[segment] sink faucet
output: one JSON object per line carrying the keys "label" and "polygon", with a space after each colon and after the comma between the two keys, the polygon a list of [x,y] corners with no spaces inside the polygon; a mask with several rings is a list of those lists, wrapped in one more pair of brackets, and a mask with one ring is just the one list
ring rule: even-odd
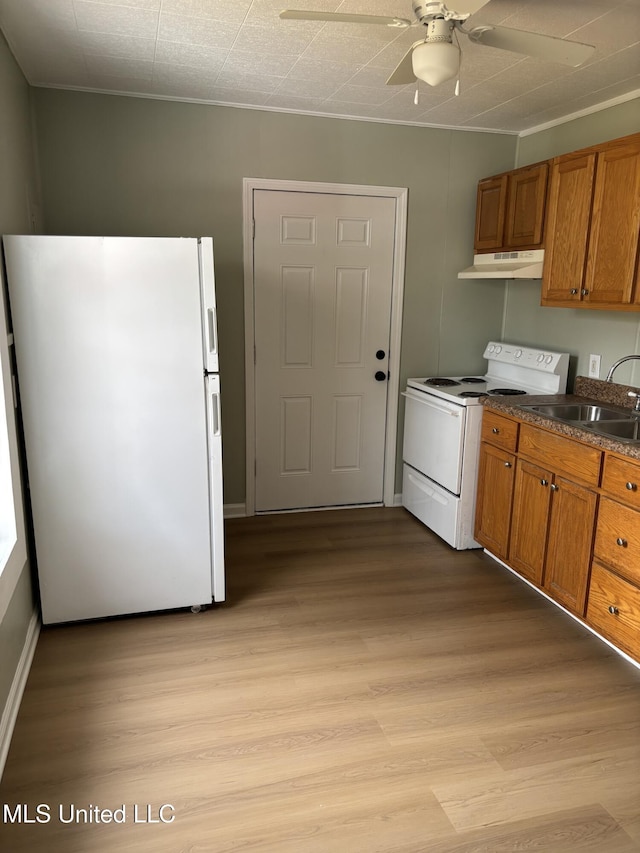
{"label": "sink faucet", "polygon": [[607,382],[612,382],[613,375],[615,370],[623,363],[630,360],[640,360],[640,355],[636,354],[631,354],[621,358],[612,365],[608,372],[606,379]]}
{"label": "sink faucet", "polygon": [[[607,382],[612,382],[614,371],[623,363],[630,360],[640,360],[640,355],[632,354],[621,358],[612,365],[608,372],[606,379]],[[640,393],[631,391],[627,392],[627,396],[636,400],[632,413],[635,417],[640,417]]]}

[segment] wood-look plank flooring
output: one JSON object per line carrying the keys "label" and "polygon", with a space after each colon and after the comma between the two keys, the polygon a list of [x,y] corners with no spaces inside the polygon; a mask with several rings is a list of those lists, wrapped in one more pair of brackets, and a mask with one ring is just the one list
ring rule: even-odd
{"label": "wood-look plank flooring", "polygon": [[[543,853],[629,853],[640,850],[640,671],[480,551],[455,553],[401,508],[348,510],[239,519],[227,522],[228,603],[197,614],[177,612],[44,629],[40,637],[0,789],[0,798],[14,817],[19,803],[33,821],[38,803],[50,807],[49,823],[0,822],[0,849],[9,853],[208,853],[511,853],[516,850]],[[118,809],[124,805],[124,823],[68,823],[72,809]],[[174,821],[153,823],[166,803],[163,815]]]}

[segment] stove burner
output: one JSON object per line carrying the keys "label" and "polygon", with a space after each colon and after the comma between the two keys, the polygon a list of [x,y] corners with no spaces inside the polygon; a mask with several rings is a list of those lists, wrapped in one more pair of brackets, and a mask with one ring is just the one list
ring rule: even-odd
{"label": "stove burner", "polygon": [[519,389],[507,388],[497,388],[489,391],[488,393],[491,395],[501,396],[520,395],[528,393],[523,390]]}
{"label": "stove burner", "polygon": [[464,377],[459,381],[466,384],[477,384],[484,383],[486,380],[480,377]]}
{"label": "stove burner", "polygon": [[449,387],[456,386],[460,383],[452,379],[440,377],[432,377],[427,379],[426,379],[424,384],[428,385],[437,386],[445,386]]}
{"label": "stove burner", "polygon": [[478,398],[484,396],[488,392],[470,391],[463,391],[457,396],[464,398]]}

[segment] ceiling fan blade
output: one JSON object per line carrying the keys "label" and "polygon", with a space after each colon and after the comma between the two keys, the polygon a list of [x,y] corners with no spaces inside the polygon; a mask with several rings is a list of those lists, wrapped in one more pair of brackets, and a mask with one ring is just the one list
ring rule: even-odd
{"label": "ceiling fan blade", "polygon": [[346,13],[299,10],[283,10],[279,15],[280,19],[332,22],[372,24],[376,24],[385,25],[391,27],[403,28],[411,26],[411,21],[403,18],[372,15],[351,14]]}
{"label": "ceiling fan blade", "polygon": [[473,42],[511,51],[533,57],[577,67],[585,62],[595,50],[594,46],[541,34],[497,26],[479,26],[468,30],[461,29]]}
{"label": "ceiling fan blade", "polygon": [[400,62],[386,81],[386,85],[403,85],[415,82],[417,79],[413,71],[412,56],[414,45],[412,45],[402,58]]}
{"label": "ceiling fan blade", "polygon": [[457,12],[464,14],[472,15],[487,4],[490,0],[455,0],[451,0],[452,4],[454,5]]}

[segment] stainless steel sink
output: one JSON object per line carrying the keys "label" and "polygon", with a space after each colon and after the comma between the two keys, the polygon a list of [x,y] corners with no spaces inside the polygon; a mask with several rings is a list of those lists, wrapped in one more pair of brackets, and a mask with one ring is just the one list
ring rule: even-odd
{"label": "stainless steel sink", "polygon": [[628,420],[611,421],[604,423],[595,422],[580,424],[595,433],[618,439],[619,440],[632,442],[640,440],[640,420],[631,416]]}
{"label": "stainless steel sink", "polygon": [[628,410],[621,408],[612,408],[594,403],[576,404],[553,403],[537,405],[523,405],[522,408],[555,420],[586,429],[593,433],[625,442],[640,442],[640,416]]}
{"label": "stainless steel sink", "polygon": [[593,422],[615,420],[615,421],[631,419],[631,413],[621,409],[613,409],[595,404],[547,404],[545,405],[526,405],[521,407],[551,418],[567,422]]}

